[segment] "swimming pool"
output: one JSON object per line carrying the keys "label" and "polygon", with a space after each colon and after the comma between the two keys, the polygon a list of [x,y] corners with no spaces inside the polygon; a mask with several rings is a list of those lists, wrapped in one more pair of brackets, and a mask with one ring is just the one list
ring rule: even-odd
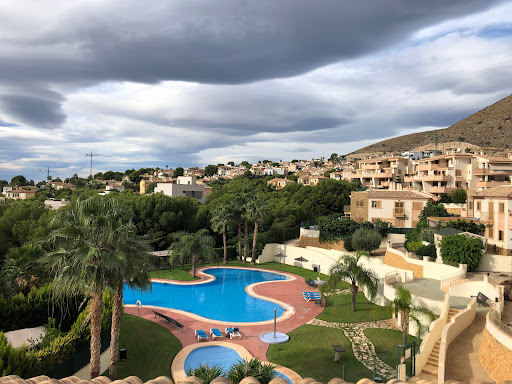
{"label": "swimming pool", "polygon": [[[224,371],[224,375],[228,375],[227,374],[232,365],[242,359],[242,358],[237,351],[229,347],[221,346],[207,346],[195,349],[189,353],[185,361],[184,366],[185,372],[192,368],[197,368],[202,364],[208,364],[208,366],[218,366],[222,367]],[[281,377],[287,380],[291,384],[293,383],[286,375],[276,370],[277,377]]]}
{"label": "swimming pool", "polygon": [[274,315],[274,308],[276,308],[278,318],[286,311],[284,307],[276,303],[249,295],[246,291],[246,287],[255,283],[270,281],[288,280],[287,275],[252,269],[226,268],[209,268],[202,271],[215,277],[215,280],[202,284],[177,284],[152,282],[152,292],[142,292],[138,290],[133,290],[125,285],[124,298],[124,304],[135,304],[139,299],[143,305],[147,305],[182,310],[212,320],[241,323],[248,322],[257,322],[273,320]]}

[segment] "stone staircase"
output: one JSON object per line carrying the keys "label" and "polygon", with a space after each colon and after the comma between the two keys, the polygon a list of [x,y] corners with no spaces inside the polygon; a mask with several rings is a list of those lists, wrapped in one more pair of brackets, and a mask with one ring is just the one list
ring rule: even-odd
{"label": "stone staircase", "polygon": [[[422,370],[422,372],[432,375],[438,376],[439,358],[441,339],[439,339],[434,346],[426,364]],[[447,320],[448,325],[451,321],[452,317],[456,315],[459,311],[458,309],[450,308],[449,309]]]}

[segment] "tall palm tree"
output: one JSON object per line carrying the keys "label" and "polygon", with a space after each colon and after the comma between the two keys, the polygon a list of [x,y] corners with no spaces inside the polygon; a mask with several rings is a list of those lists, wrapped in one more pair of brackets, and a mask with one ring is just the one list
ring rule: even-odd
{"label": "tall palm tree", "polygon": [[336,263],[330,268],[329,286],[332,288],[339,284],[342,281],[349,281],[351,285],[351,298],[352,302],[351,311],[356,311],[356,295],[359,289],[364,286],[371,298],[375,297],[378,287],[378,278],[374,271],[365,268],[358,263],[359,259],[362,257],[369,257],[368,253],[363,251],[359,251],[354,255],[345,255]]}
{"label": "tall palm tree", "polygon": [[191,261],[194,279],[196,276],[196,263],[198,259],[205,260],[214,260],[216,255],[214,249],[215,245],[215,241],[213,237],[209,236],[207,230],[203,229],[195,233],[190,233],[182,232],[176,234],[177,241],[172,244],[169,249],[171,251],[170,256],[170,262],[172,265],[175,260],[179,260],[182,263],[189,261]]}
{"label": "tall palm tree", "polygon": [[[90,298],[90,330],[91,334],[90,347],[91,354],[90,365],[90,372],[91,378],[97,377],[100,371],[101,327],[102,297],[104,288],[109,285],[116,287],[127,268],[127,254],[138,251],[129,249],[134,245],[130,237],[135,235],[135,230],[132,221],[133,212],[116,199],[94,196],[87,199],[78,199],[70,209],[58,211],[50,223],[53,229],[46,239],[46,245],[50,250],[45,256],[45,262],[54,277],[53,287],[57,293],[83,293]],[[122,298],[120,302],[118,293],[117,309],[121,308]],[[116,317],[121,315],[116,311]]]}
{"label": "tall palm tree", "polygon": [[212,218],[212,230],[216,233],[222,233],[223,237],[223,263],[226,264],[228,263],[227,249],[227,232],[233,228],[234,224],[234,213],[231,205],[226,203],[221,205],[220,205],[214,210]]}
{"label": "tall palm tree", "polygon": [[245,195],[240,193],[240,194],[236,195],[232,202],[232,207],[234,212],[234,216],[237,224],[238,234],[238,254],[241,262],[243,260],[242,249],[242,243],[241,239],[242,235],[242,224],[244,220],[245,202]]}
{"label": "tall palm tree", "polygon": [[255,255],[257,240],[258,229],[260,224],[268,217],[269,211],[266,199],[260,195],[256,195],[251,199],[249,200],[247,209],[249,218],[254,222],[254,228],[252,249],[252,253],[251,264],[255,264]]}
{"label": "tall palm tree", "polygon": [[388,306],[393,310],[396,315],[400,312],[401,318],[401,326],[403,334],[403,345],[407,345],[407,337],[410,321],[413,321],[417,326],[419,331],[421,324],[420,316],[427,316],[431,321],[435,320],[435,314],[427,308],[423,307],[414,306],[412,302],[412,297],[410,291],[400,285],[395,288],[395,298]]}
{"label": "tall palm tree", "polygon": [[38,285],[41,269],[39,262],[44,253],[43,249],[38,245],[26,243],[17,248],[13,248],[9,253],[7,257],[4,269],[12,274],[15,278],[17,289],[27,295],[33,287]]}

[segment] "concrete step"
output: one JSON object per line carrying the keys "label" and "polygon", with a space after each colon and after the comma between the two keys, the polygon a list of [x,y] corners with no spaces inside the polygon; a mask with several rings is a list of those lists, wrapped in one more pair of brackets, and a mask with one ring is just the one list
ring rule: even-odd
{"label": "concrete step", "polygon": [[437,376],[438,374],[438,368],[439,367],[435,366],[429,364],[426,364],[422,370],[422,372],[424,372],[431,375]]}
{"label": "concrete step", "polygon": [[427,364],[430,364],[437,367],[439,363],[438,360],[438,358],[435,358],[431,356],[430,355],[427,361]]}

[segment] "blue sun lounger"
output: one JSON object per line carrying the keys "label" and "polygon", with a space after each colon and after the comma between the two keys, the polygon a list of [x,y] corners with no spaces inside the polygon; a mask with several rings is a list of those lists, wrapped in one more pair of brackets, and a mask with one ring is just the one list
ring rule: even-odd
{"label": "blue sun lounger", "polygon": [[235,337],[241,338],[241,334],[238,327],[235,327],[231,328],[226,328],[225,331],[227,337],[228,335],[232,339]]}
{"label": "blue sun lounger", "polygon": [[213,328],[211,329],[210,330],[210,335],[212,336],[212,340],[216,340],[214,339],[218,337],[220,338],[223,338],[223,336],[221,332],[218,328]]}
{"label": "blue sun lounger", "polygon": [[208,336],[204,330],[195,330],[195,334],[197,337],[198,341],[205,339],[207,341],[209,337]]}

